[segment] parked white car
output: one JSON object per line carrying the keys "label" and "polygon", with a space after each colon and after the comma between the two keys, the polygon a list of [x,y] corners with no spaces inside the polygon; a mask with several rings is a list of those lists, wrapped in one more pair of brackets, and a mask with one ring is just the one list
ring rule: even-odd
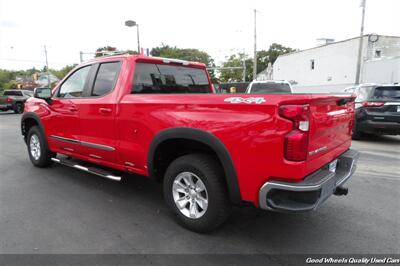
{"label": "parked white car", "polygon": [[247,94],[289,94],[293,93],[292,87],[291,86],[289,82],[284,80],[264,80],[262,81],[254,81],[249,84],[246,91]]}

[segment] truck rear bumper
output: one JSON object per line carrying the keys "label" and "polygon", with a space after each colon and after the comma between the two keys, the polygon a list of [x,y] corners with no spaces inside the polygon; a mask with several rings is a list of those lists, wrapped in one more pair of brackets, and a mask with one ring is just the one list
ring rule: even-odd
{"label": "truck rear bumper", "polygon": [[359,154],[357,151],[351,149],[346,152],[337,158],[337,165],[335,171],[329,169],[329,163],[317,171],[306,177],[302,182],[294,183],[275,181],[269,181],[264,184],[259,191],[259,205],[261,209],[289,212],[301,212],[313,210],[315,209],[336,191],[342,190],[342,185],[351,177],[355,170]]}

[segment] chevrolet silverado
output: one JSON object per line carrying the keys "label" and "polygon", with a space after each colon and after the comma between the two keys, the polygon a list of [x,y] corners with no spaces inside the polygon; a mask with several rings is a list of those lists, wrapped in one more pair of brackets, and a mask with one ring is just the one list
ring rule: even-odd
{"label": "chevrolet silverado", "polygon": [[314,210],[330,196],[348,194],[344,184],[355,171],[358,153],[350,149],[352,129],[354,124],[354,97],[350,95],[308,94],[215,94],[204,64],[171,59],[141,56],[118,55],[94,59],[77,66],[52,90],[45,88],[37,89],[33,98],[27,100],[21,122],[21,128],[31,162],[37,167],[46,167],[58,163],[113,180],[121,180],[121,173],[131,173],[147,176],[162,182],[165,201],[182,225],[196,232],[208,232],[222,224],[228,218],[232,205],[252,205],[262,209],[283,212],[301,212]]}

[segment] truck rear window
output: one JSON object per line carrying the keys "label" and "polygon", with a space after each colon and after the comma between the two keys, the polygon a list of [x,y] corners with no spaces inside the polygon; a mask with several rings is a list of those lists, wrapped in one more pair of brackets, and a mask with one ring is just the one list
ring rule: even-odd
{"label": "truck rear window", "polygon": [[284,83],[275,83],[272,82],[268,83],[253,83],[251,87],[250,93],[255,94],[290,94],[291,90],[289,85]]}
{"label": "truck rear window", "polygon": [[387,86],[383,87],[376,87],[374,91],[373,97],[374,99],[385,100],[400,99],[400,86]]}
{"label": "truck rear window", "polygon": [[205,69],[200,69],[181,66],[176,66],[159,64],[141,63],[137,63],[135,69],[134,80],[133,82],[132,93],[139,93],[143,94],[156,93],[162,94],[175,93],[211,93],[211,90]]}
{"label": "truck rear window", "polygon": [[2,95],[9,96],[23,96],[22,91],[4,91],[4,94]]}

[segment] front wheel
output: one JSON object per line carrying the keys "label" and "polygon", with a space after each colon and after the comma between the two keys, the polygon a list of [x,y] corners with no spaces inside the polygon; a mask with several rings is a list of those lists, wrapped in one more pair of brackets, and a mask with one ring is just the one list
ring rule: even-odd
{"label": "front wheel", "polygon": [[219,226],[228,218],[231,207],[229,202],[227,189],[223,177],[223,172],[216,158],[212,156],[201,154],[190,154],[178,158],[171,163],[165,174],[163,187],[165,200],[169,206],[177,216],[179,222],[188,229],[198,232],[209,232],[215,229]]}
{"label": "front wheel", "polygon": [[27,142],[29,157],[33,165],[37,167],[45,167],[50,166],[52,163],[51,157],[55,157],[55,153],[51,152],[48,147],[46,140],[43,133],[41,131],[37,126],[33,126],[28,133]]}
{"label": "front wheel", "polygon": [[360,140],[365,137],[365,134],[362,132],[356,129],[354,129],[352,133],[352,139],[355,140]]}

